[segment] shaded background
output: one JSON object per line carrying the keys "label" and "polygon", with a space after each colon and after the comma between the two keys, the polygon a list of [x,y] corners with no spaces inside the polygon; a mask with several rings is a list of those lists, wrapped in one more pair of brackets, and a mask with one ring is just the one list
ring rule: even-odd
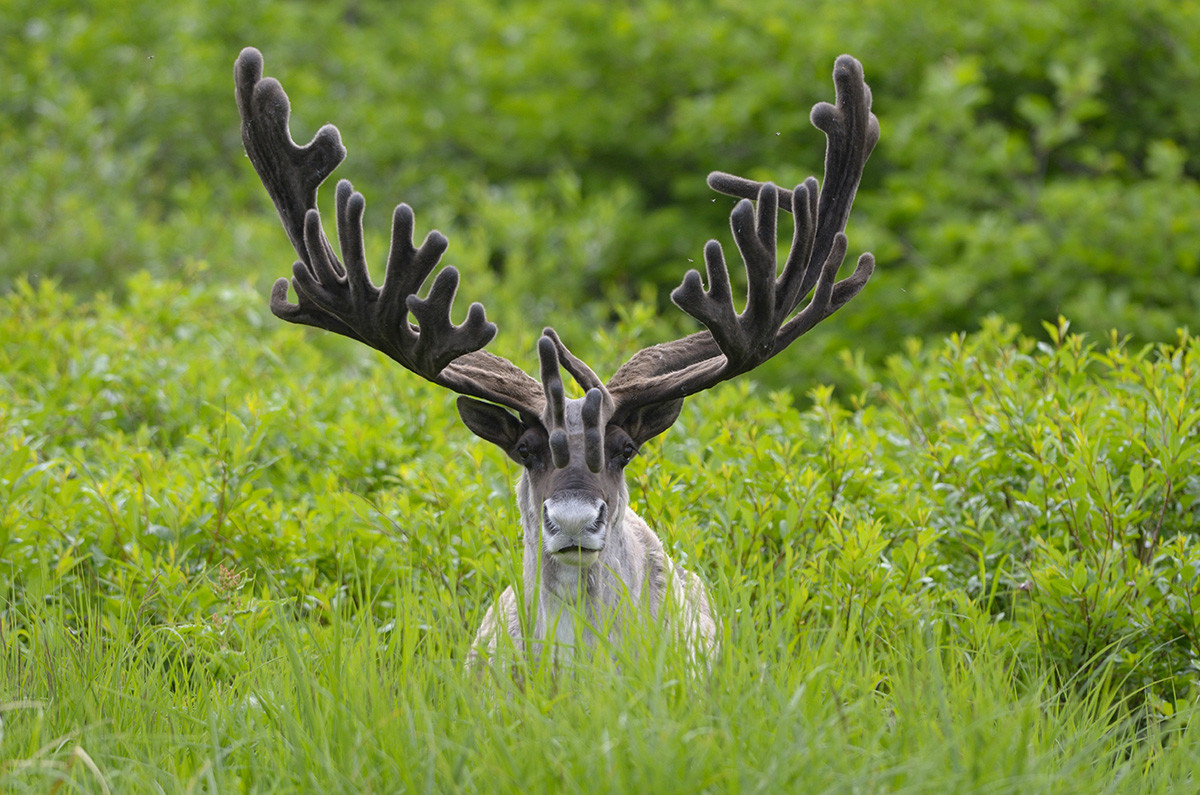
{"label": "shaded background", "polygon": [[[831,63],[843,51],[862,60],[883,130],[849,224],[850,258],[872,249],[880,262],[874,282],[853,304],[806,339],[803,353],[764,374],[769,383],[803,389],[829,355],[851,345],[873,361],[897,349],[900,335],[927,337],[976,328],[985,314],[998,313],[1032,331],[1061,313],[1078,329],[1097,334],[1115,328],[1140,340],[1170,339],[1200,308],[1200,3],[1159,0],[1025,2],[766,0],[750,3],[668,0],[631,4],[508,2],[196,2],[10,2],[0,25],[0,291],[23,279],[53,279],[73,293],[121,293],[130,274],[251,284],[264,291],[294,258],[268,199],[241,150],[231,72],[241,46],[257,46],[294,101],[293,135],[303,141],[328,120],[339,125],[350,156],[335,176],[351,178],[367,198],[368,253],[381,271],[391,204],[404,200],[415,206],[419,235],[436,226],[452,239],[446,260],[464,270],[463,300],[484,300],[502,330],[492,349],[532,364],[532,335],[551,322],[603,371],[620,359],[594,342],[597,328],[634,313],[647,344],[692,329],[666,296],[713,235],[727,241],[730,200],[710,195],[703,176],[715,168],[791,185],[820,170],[824,139],[806,120],[813,102],[832,99]],[[321,197],[331,226],[332,185]]]}

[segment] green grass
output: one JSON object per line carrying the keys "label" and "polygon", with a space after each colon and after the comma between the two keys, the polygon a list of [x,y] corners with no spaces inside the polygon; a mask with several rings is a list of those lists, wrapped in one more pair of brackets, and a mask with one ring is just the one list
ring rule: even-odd
{"label": "green grass", "polygon": [[[199,649],[171,629],[147,624],[132,601],[118,614],[85,617],[78,633],[61,611],[30,605],[21,610],[29,629],[5,636],[0,787],[9,792],[43,792],[63,781],[82,791],[506,791],[961,792],[1187,792],[1194,786],[1200,751],[1188,714],[1147,725],[1109,686],[1082,693],[1050,687],[1035,667],[1013,668],[1010,651],[982,626],[974,646],[950,639],[934,620],[925,629],[895,629],[884,635],[857,627],[791,630],[760,607],[786,594],[734,594],[718,586],[717,602],[726,610],[725,647],[708,674],[692,676],[670,655],[651,654],[613,664],[579,664],[557,679],[536,671],[522,689],[507,681],[478,681],[461,668],[469,635],[418,601],[410,586],[395,582],[385,590],[396,600],[387,632],[362,611],[321,621],[295,619],[287,599],[258,617],[252,633],[231,623],[216,629],[226,648]],[[103,633],[87,621],[105,621]]]}

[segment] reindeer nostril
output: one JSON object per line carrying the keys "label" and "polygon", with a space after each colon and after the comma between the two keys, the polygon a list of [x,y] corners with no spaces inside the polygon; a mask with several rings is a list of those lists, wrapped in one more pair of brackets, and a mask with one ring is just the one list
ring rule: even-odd
{"label": "reindeer nostril", "polygon": [[607,504],[601,503],[597,509],[595,517],[585,528],[585,532],[593,535],[602,533],[605,529],[605,523],[607,512]]}
{"label": "reindeer nostril", "polygon": [[559,527],[550,516],[548,507],[543,503],[543,525],[545,529],[550,535],[556,535],[559,531]]}

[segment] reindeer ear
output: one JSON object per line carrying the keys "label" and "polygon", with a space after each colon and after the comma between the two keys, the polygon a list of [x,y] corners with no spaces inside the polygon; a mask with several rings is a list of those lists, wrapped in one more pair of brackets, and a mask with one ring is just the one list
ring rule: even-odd
{"label": "reindeer ear", "polygon": [[457,400],[457,407],[461,418],[466,426],[476,435],[498,446],[507,453],[511,453],[526,428],[517,417],[499,406],[461,395]]}
{"label": "reindeer ear", "polygon": [[683,399],[673,399],[638,407],[620,421],[613,423],[624,430],[639,447],[647,441],[667,430],[677,420],[683,404]]}

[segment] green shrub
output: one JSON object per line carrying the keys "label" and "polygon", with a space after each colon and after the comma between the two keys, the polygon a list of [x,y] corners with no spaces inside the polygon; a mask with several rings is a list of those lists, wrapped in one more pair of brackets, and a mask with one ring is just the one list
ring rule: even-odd
{"label": "green shrub", "polygon": [[[746,381],[689,400],[676,429],[630,468],[634,503],[683,562],[705,574],[725,614],[735,603],[772,618],[771,643],[808,628],[837,626],[883,639],[898,628],[943,622],[970,644],[983,626],[1005,638],[1016,661],[1042,660],[1062,677],[1089,686],[1110,676],[1160,709],[1192,696],[1200,653],[1197,529],[1200,525],[1198,373],[1193,339],[1133,350],[1115,338],[1102,347],[1052,326],[1048,343],[1018,336],[1016,328],[993,320],[981,333],[926,348],[915,342],[881,369],[849,359],[853,379],[868,385],[849,407],[833,400],[830,388],[814,389],[811,406],[795,407],[789,393],[761,393]],[[406,598],[440,617],[436,630],[466,636],[496,591],[511,581],[518,564],[512,464],[459,427],[449,395],[343,340],[267,320],[254,293],[137,278],[127,284],[128,303],[78,303],[49,287],[20,286],[0,307],[0,528],[0,592],[9,594],[5,626],[21,625],[19,604],[51,601],[69,616],[134,602],[146,624],[212,629],[211,616],[251,621],[282,594],[301,613],[367,609],[382,622],[395,605],[387,583],[404,582]],[[593,341],[611,356],[638,346],[636,312],[623,331]]]}
{"label": "green shrub", "polygon": [[862,410],[861,421],[896,447],[889,457],[901,464],[897,472],[912,477],[915,461],[899,452],[910,449],[920,463],[921,515],[931,523],[938,564],[930,575],[938,586],[964,590],[995,614],[1013,618],[1067,679],[1116,672],[1125,685],[1173,695],[1192,690],[1200,664],[1200,583],[1195,576],[1200,526],[1200,476],[1193,465],[1200,450],[1200,418],[1195,341],[1183,333],[1176,344],[1132,350],[1114,335],[1103,348],[1067,332],[1067,322],[1046,326],[1051,341],[1036,343],[994,320],[976,338],[955,337],[940,349],[890,360],[878,397],[887,411]]}

